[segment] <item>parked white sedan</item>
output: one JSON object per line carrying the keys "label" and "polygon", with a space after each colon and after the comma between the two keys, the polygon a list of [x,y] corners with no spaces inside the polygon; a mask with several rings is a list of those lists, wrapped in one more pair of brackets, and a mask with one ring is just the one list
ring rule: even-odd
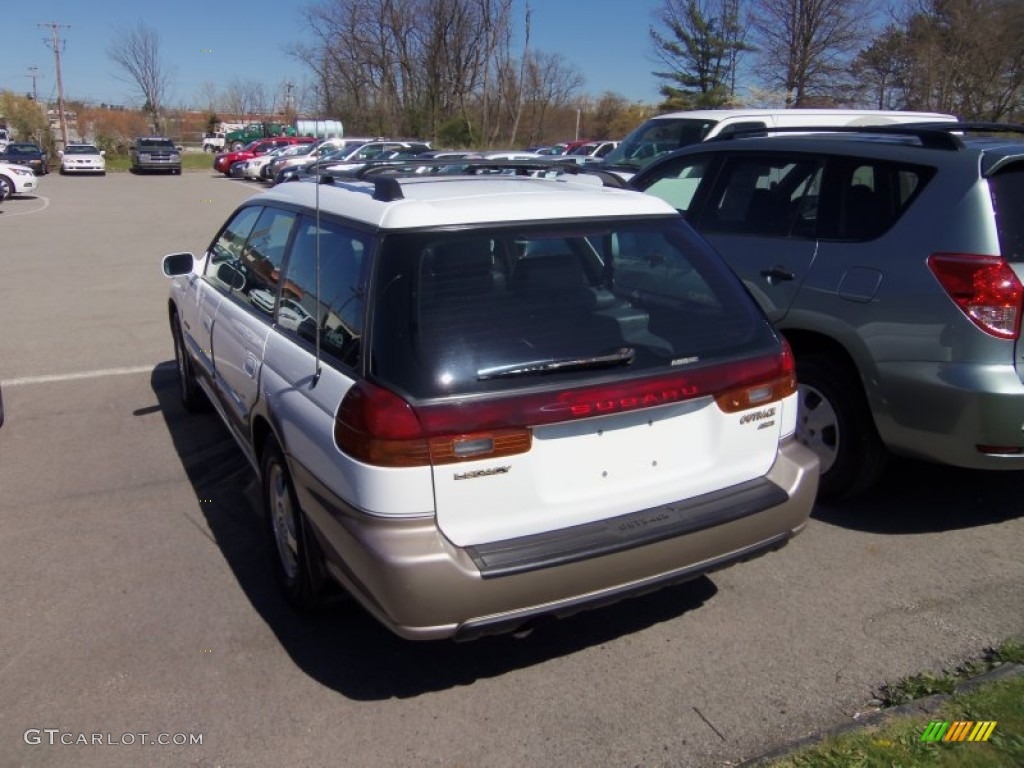
{"label": "parked white sedan", "polygon": [[27,166],[0,162],[0,199],[6,199],[18,194],[23,194],[35,190],[38,184],[33,170]]}
{"label": "parked white sedan", "polygon": [[92,144],[68,144],[65,150],[60,153],[60,171],[62,175],[72,173],[86,173],[105,174],[105,153]]}

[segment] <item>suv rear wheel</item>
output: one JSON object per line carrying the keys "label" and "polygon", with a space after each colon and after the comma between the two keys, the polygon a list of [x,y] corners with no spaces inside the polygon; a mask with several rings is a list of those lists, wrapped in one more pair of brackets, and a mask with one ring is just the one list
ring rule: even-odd
{"label": "suv rear wheel", "polygon": [[288,603],[298,611],[307,612],[315,609],[323,602],[326,580],[319,550],[299,505],[284,455],[276,439],[269,437],[263,451],[262,460],[263,497],[271,536],[276,573]]}
{"label": "suv rear wheel", "polygon": [[887,453],[877,432],[864,395],[859,386],[856,371],[830,356],[812,353],[797,357],[799,404],[796,433],[797,439],[817,454],[821,464],[819,499],[834,500],[864,492],[879,479],[885,468]]}

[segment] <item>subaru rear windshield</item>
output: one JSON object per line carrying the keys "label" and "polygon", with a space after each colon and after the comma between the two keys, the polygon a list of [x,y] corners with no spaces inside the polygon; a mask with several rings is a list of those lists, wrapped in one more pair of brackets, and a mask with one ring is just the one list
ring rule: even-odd
{"label": "subaru rear windshield", "polygon": [[989,180],[1002,256],[1009,262],[1024,262],[1024,217],[1020,216],[1024,208],[1024,163],[1018,162],[993,176]]}
{"label": "subaru rear windshield", "polygon": [[636,171],[647,165],[657,156],[704,140],[718,122],[713,120],[702,120],[686,118],[654,118],[642,124],[623,139],[618,146],[604,157],[604,163]]}
{"label": "subaru rear windshield", "polygon": [[684,370],[777,349],[777,337],[738,279],[682,219],[666,217],[589,223],[392,234],[384,239],[374,283],[370,376],[385,384],[418,399],[504,391],[510,388],[568,384],[608,377],[625,378]]}

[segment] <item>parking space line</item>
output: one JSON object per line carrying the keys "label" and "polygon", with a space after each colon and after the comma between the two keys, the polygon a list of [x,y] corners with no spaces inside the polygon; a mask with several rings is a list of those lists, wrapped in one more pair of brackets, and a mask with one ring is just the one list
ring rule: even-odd
{"label": "parking space line", "polygon": [[48,208],[51,200],[47,197],[39,195],[35,195],[28,199],[42,200],[44,203],[41,207],[30,210],[16,212],[11,210],[9,206],[10,202],[9,200],[5,202],[5,207],[0,212],[4,218],[8,218],[33,214],[42,212]]}
{"label": "parking space line", "polygon": [[25,377],[0,381],[0,385],[4,387],[11,387],[35,384],[61,382],[67,381],[146,373],[151,373],[156,369],[175,365],[172,360],[160,363],[144,366],[124,367],[58,374],[44,375]]}

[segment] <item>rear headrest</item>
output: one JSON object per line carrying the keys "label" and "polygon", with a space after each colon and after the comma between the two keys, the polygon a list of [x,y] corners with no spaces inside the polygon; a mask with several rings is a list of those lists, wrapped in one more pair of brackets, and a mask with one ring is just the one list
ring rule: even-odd
{"label": "rear headrest", "polygon": [[519,289],[530,293],[578,290],[585,287],[584,274],[579,260],[574,254],[562,254],[525,257],[518,261],[515,268],[515,281]]}

